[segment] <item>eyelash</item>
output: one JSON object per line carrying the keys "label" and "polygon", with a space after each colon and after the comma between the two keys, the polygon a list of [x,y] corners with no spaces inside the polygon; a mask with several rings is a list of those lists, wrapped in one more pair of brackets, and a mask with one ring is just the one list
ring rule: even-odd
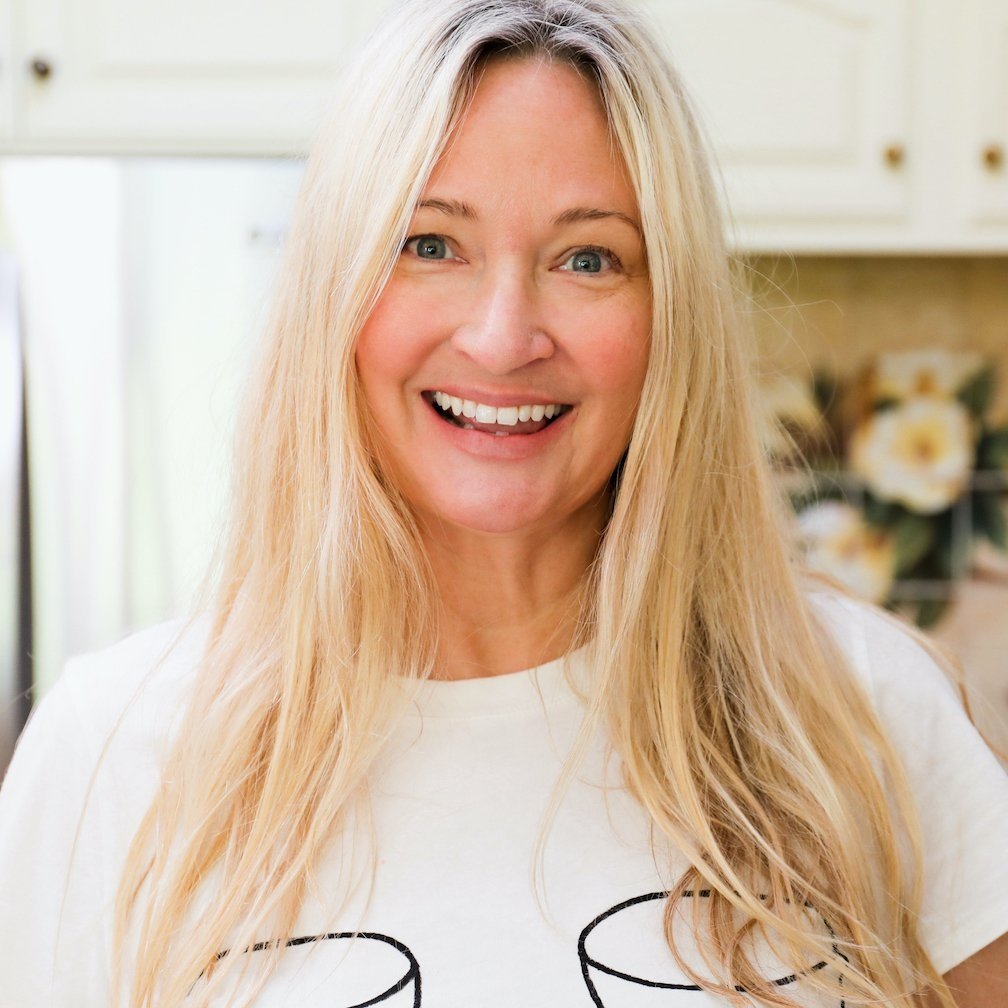
{"label": "eyelash", "polygon": [[582,246],[578,246],[568,259],[572,256],[582,252],[593,252],[602,256],[610,260],[613,267],[617,269],[621,268],[622,264],[618,256],[611,250],[604,246],[592,245],[586,245]]}
{"label": "eyelash", "polygon": [[[410,244],[424,238],[435,238],[443,241],[447,245],[449,244],[448,239],[441,235],[427,232],[410,236],[404,241],[401,252],[405,252]],[[427,260],[430,261],[440,261],[438,260]]]}
{"label": "eyelash", "polygon": [[[582,245],[576,247],[567,258],[568,259],[580,252],[591,252],[601,255],[610,261],[614,269],[622,269],[622,264],[618,256],[609,248],[597,245]],[[432,233],[422,233],[410,236],[404,241],[401,252],[405,252],[410,244],[423,238],[437,238],[449,244],[448,240],[445,236]],[[435,262],[440,261],[452,261],[450,260],[426,260]]]}

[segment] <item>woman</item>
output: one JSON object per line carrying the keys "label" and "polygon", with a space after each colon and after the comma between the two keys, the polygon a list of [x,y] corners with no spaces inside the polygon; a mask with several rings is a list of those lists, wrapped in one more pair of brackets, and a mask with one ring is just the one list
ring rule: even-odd
{"label": "woman", "polygon": [[386,22],[349,71],[332,127],[308,162],[268,344],[246,415],[232,524],[210,599],[186,626],[160,626],[73,662],[28,727],[5,786],[0,855],[7,894],[0,968],[16,1005],[583,1005],[933,1005],[993,1006],[1006,994],[1008,784],[925,648],[884,614],[799,579],[754,431],[742,327],[701,142],[677,79],[639,20],[605,0],[416,0]]}

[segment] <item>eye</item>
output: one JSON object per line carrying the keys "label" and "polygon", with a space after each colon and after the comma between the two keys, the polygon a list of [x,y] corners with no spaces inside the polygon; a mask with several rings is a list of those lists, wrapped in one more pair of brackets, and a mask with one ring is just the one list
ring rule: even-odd
{"label": "eye", "polygon": [[579,249],[566,259],[561,268],[572,272],[589,274],[603,272],[609,269],[614,269],[620,266],[619,260],[612,251],[603,247],[593,246],[586,246]]}
{"label": "eye", "polygon": [[410,251],[416,258],[437,261],[450,260],[456,258],[450,249],[446,240],[441,236],[429,234],[425,235],[413,236],[407,239],[403,247],[404,251]]}

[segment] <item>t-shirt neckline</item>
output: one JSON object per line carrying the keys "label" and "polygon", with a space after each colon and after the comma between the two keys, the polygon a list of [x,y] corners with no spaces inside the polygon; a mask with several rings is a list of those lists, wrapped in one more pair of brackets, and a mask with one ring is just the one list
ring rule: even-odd
{"label": "t-shirt neckline", "polygon": [[559,705],[582,702],[565,680],[564,671],[565,662],[570,664],[573,680],[585,689],[587,668],[586,655],[587,647],[583,647],[533,668],[503,674],[458,680],[427,680],[419,686],[415,701],[408,710],[415,715],[439,717],[469,717],[483,715],[503,715],[548,709]]}

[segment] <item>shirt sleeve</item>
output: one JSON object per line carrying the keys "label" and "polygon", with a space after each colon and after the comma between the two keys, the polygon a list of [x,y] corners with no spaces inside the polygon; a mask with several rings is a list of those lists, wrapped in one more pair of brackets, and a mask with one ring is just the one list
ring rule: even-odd
{"label": "shirt sleeve", "polygon": [[75,695],[74,659],[70,661],[63,676],[35,709],[19,741],[0,792],[0,973],[4,1004],[24,1008],[110,1008],[105,923],[110,909],[103,874],[100,811],[89,798],[98,752],[86,730]]}
{"label": "shirt sleeve", "polygon": [[867,673],[869,691],[881,721],[903,763],[916,804],[922,830],[924,886],[920,925],[922,941],[938,971],[943,974],[1008,931],[1008,775],[969,720],[955,688],[926,650],[888,615],[868,605],[842,600],[856,631],[847,638],[855,664]]}

